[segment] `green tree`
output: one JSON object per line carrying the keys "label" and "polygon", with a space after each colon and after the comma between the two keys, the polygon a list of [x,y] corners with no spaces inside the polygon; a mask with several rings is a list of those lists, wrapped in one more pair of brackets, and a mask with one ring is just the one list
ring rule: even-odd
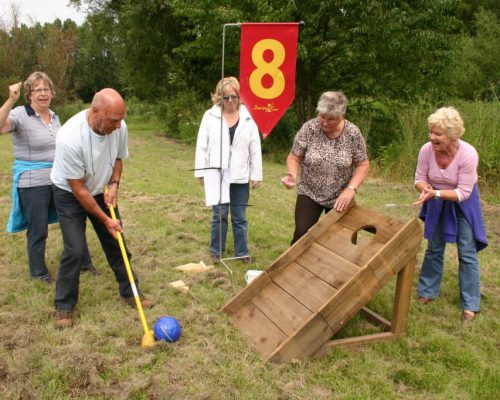
{"label": "green tree", "polygon": [[76,56],[76,63],[77,73],[75,77],[75,85],[79,97],[84,101],[89,102],[95,93],[101,89],[107,87],[112,87],[119,88],[118,71],[119,59],[117,54],[118,50],[118,38],[115,18],[107,13],[100,13],[89,15],[79,30],[79,35],[80,41]]}
{"label": "green tree", "polygon": [[451,71],[450,73],[454,80],[453,86],[456,90],[456,94],[460,97],[470,99],[487,99],[496,98],[497,100],[500,93],[500,69],[497,62],[500,58],[500,20],[495,14],[485,10],[479,9],[475,16],[474,25],[475,36],[464,35],[457,44],[457,56],[450,67]]}

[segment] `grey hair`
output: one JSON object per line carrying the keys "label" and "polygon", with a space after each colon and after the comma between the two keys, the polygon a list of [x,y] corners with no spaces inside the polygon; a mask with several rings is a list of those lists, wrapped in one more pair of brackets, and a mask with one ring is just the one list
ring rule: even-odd
{"label": "grey hair", "polygon": [[347,96],[341,91],[327,91],[322,94],[319,99],[316,110],[320,114],[332,118],[337,118],[344,115],[347,109],[348,101]]}

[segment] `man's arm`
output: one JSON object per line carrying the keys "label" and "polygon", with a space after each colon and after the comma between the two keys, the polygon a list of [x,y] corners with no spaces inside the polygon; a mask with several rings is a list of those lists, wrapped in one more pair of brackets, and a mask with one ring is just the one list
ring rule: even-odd
{"label": "man's arm", "polygon": [[105,203],[108,205],[112,204],[115,208],[117,204],[118,191],[122,172],[123,164],[121,159],[117,158],[114,165],[113,172],[108,185],[109,189],[107,195],[105,193]]}

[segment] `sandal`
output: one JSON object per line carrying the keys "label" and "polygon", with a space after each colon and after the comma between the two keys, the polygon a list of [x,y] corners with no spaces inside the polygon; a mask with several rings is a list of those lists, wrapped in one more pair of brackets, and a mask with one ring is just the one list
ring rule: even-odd
{"label": "sandal", "polygon": [[416,300],[419,302],[425,305],[433,301],[435,299],[424,297],[420,297]]}
{"label": "sandal", "polygon": [[461,316],[461,321],[464,322],[469,322],[473,321],[476,317],[478,313],[479,312],[476,312],[468,310],[464,310]]}

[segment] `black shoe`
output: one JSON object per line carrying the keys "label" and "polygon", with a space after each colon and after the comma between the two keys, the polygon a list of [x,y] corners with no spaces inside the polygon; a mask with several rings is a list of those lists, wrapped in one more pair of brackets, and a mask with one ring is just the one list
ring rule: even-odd
{"label": "black shoe", "polygon": [[48,274],[45,275],[36,277],[33,278],[47,284],[51,285],[53,281],[50,275]]}
{"label": "black shoe", "polygon": [[247,256],[239,259],[240,261],[241,262],[245,264],[251,264],[253,261],[251,256]]}
{"label": "black shoe", "polygon": [[81,271],[84,272],[88,272],[92,275],[95,276],[99,276],[102,274],[92,265],[94,264],[89,264],[91,265],[83,266],[81,267]]}

